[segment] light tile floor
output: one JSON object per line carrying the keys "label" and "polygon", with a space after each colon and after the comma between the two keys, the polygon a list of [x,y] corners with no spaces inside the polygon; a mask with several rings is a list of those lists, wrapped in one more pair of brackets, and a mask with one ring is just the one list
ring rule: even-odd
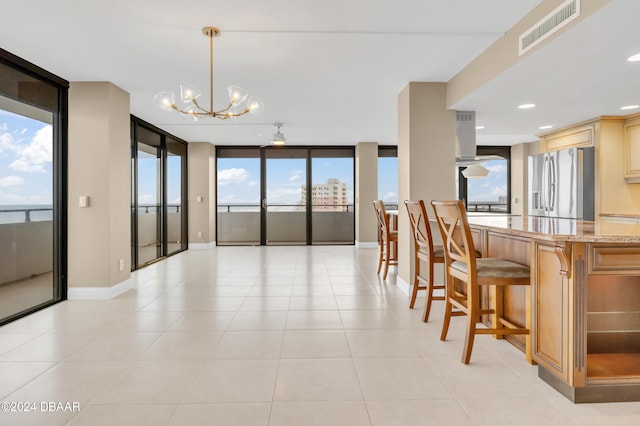
{"label": "light tile floor", "polygon": [[[351,247],[218,247],[207,251],[187,251],[132,274],[135,289],[111,301],[67,301],[0,328],[0,400],[11,403],[1,408],[36,409],[29,412],[0,412],[1,425],[317,425],[640,425],[640,403],[573,404],[537,378],[537,368],[526,363],[523,354],[508,344],[488,336],[478,336],[470,365],[460,364],[464,319],[453,319],[448,342],[439,341],[443,302],[435,302],[429,324],[420,323],[422,299],[417,310],[408,310],[408,298],[395,286],[394,269],[386,283],[376,275],[377,250]],[[55,403],[79,403],[80,411],[60,411]]]}

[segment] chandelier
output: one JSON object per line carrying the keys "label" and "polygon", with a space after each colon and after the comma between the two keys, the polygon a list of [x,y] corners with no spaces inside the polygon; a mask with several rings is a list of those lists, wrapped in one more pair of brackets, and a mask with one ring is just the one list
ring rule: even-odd
{"label": "chandelier", "polygon": [[212,117],[224,120],[229,118],[243,115],[247,113],[251,113],[255,115],[261,114],[264,108],[261,100],[256,96],[248,96],[248,91],[236,86],[228,86],[229,102],[225,108],[215,111],[213,104],[213,38],[220,35],[220,29],[213,27],[204,27],[202,30],[203,34],[209,38],[210,68],[210,107],[208,110],[199,104],[198,99],[202,93],[199,90],[185,83],[180,83],[180,99],[187,106],[179,107],[175,101],[175,93],[166,91],[158,93],[154,98],[154,102],[161,108],[167,111],[175,110],[183,114],[194,121],[198,121],[199,117]]}

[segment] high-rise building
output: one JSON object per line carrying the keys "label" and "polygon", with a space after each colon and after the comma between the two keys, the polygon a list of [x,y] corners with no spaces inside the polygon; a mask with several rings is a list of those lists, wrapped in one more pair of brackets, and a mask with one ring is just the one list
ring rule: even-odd
{"label": "high-rise building", "polygon": [[[346,212],[348,209],[347,188],[347,184],[336,178],[329,178],[325,184],[313,184],[311,191],[311,202],[313,211],[333,211]],[[307,192],[306,186],[302,185],[302,203],[305,203]]]}

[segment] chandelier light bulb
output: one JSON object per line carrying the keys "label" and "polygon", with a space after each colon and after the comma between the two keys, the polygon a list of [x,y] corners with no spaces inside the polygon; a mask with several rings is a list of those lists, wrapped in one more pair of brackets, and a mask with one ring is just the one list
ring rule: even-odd
{"label": "chandelier light bulb", "polygon": [[175,93],[166,91],[158,93],[154,98],[154,101],[158,106],[164,110],[168,111],[172,111],[175,104]]}
{"label": "chandelier light bulb", "polygon": [[181,83],[180,88],[181,100],[185,103],[189,103],[193,102],[193,100],[198,98],[202,94],[199,90],[190,85],[185,83]]}
{"label": "chandelier light bulb", "polygon": [[248,96],[248,92],[244,89],[240,87],[236,86],[228,86],[228,90],[230,101],[234,106],[240,104],[246,100]]}
{"label": "chandelier light bulb", "polygon": [[259,115],[263,113],[264,109],[264,106],[262,101],[259,97],[255,96],[250,96],[247,103],[247,108],[251,114],[255,115]]}

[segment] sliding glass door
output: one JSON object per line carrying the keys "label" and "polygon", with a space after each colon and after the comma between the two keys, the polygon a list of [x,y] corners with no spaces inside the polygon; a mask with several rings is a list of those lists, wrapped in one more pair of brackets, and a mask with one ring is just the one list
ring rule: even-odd
{"label": "sliding glass door", "polygon": [[187,197],[186,179],[187,149],[186,144],[169,137],[166,137],[166,234],[167,254],[169,255],[187,249],[187,217],[184,211],[183,203],[185,204]]}
{"label": "sliding glass door", "polygon": [[355,228],[354,203],[354,164],[352,152],[348,149],[311,149],[312,166],[311,191],[312,230],[312,244],[353,244]]}
{"label": "sliding glass door", "polygon": [[337,244],[354,244],[355,220],[353,198],[354,166],[354,147],[327,148],[313,147],[262,148],[250,147],[243,148],[217,147],[217,235],[216,240],[218,245],[249,244],[278,245]]}
{"label": "sliding glass door", "polygon": [[174,138],[146,123],[134,118],[132,122],[132,256],[132,268],[137,269],[167,256],[187,249],[186,172],[186,162],[187,144]]}
{"label": "sliding glass door", "polygon": [[265,151],[265,172],[263,214],[265,218],[263,224],[266,231],[266,244],[277,245],[307,245],[307,199],[306,195],[307,149],[274,149]]}
{"label": "sliding glass door", "polygon": [[216,150],[217,156],[217,216],[216,227],[217,235],[216,240],[218,245],[256,245],[261,243],[261,221],[260,148],[225,148]]}
{"label": "sliding glass door", "polygon": [[0,325],[66,298],[66,197],[67,97],[68,83],[0,49]]}

